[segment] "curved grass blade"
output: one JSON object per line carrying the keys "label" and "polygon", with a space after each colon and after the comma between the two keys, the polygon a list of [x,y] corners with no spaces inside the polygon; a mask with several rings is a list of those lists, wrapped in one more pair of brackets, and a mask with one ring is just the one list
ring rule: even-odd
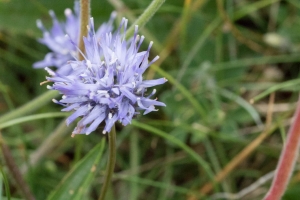
{"label": "curved grass blade", "polygon": [[37,97],[29,102],[18,108],[10,112],[5,114],[0,117],[0,123],[6,122],[7,121],[24,115],[34,111],[48,103],[52,101],[49,101],[59,95],[57,91],[50,90]]}
{"label": "curved grass blade", "polygon": [[95,171],[96,171],[96,167],[103,153],[105,141],[103,138],[100,143],[89,152],[82,160],[77,163],[74,167],[64,178],[55,190],[48,196],[47,200],[67,200],[82,199],[82,196],[87,189],[90,185],[94,177]]}
{"label": "curved grass blade", "polygon": [[172,76],[167,72],[157,66],[158,65],[152,64],[152,66],[151,67],[161,75],[163,76],[182,93],[186,98],[192,105],[202,118],[204,121],[206,118],[206,112],[205,110],[194,97],[188,89],[187,89],[179,82]]}
{"label": "curved grass blade", "polygon": [[18,118],[9,121],[3,122],[5,123],[0,124],[0,129],[3,129],[12,126],[22,123],[26,122],[31,121],[42,119],[49,118],[66,117],[71,114],[67,113],[57,112],[50,112],[52,113],[48,113],[36,114],[27,116]]}
{"label": "curved grass blade", "polygon": [[8,200],[10,200],[11,199],[9,185],[8,180],[1,166],[0,165],[0,170],[2,175],[3,183],[4,181],[5,188],[7,199]]}
{"label": "curved grass blade", "polygon": [[282,89],[290,87],[295,87],[300,84],[300,79],[293,79],[293,80],[282,82],[284,83],[280,83],[273,86],[256,96],[250,100],[250,103],[253,103],[263,98],[271,93],[276,91]]}
{"label": "curved grass blade", "polygon": [[132,125],[150,132],[155,134],[167,140],[172,143],[177,145],[189,155],[201,166],[208,176],[214,185],[214,174],[209,165],[205,160],[188,146],[175,137],[164,132],[154,127],[133,120],[132,123]]}
{"label": "curved grass blade", "polygon": [[262,125],[262,122],[258,113],[253,107],[253,106],[246,101],[244,99],[230,91],[225,89],[219,88],[218,87],[219,92],[225,97],[234,101],[246,110],[250,115],[256,123],[258,125]]}

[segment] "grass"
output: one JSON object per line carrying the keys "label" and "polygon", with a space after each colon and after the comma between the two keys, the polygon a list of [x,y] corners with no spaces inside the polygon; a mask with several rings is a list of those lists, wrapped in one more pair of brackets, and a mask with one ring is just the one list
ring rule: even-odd
{"label": "grass", "polygon": [[[146,116],[140,116],[130,125],[124,127],[117,123],[117,156],[114,180],[107,195],[107,199],[149,199],[262,199],[271,183],[270,173],[275,169],[298,98],[299,89],[300,35],[300,4],[294,0],[281,1],[271,0],[264,0],[257,2],[246,0],[237,1],[179,0],[167,0],[141,31],[146,39],[141,49],[146,49],[150,41],[154,41],[150,59],[159,54],[160,58],[147,72],[145,77],[166,77],[169,81],[165,85],[157,87],[157,97],[168,106]],[[43,58],[49,50],[35,40],[42,35],[35,25],[35,20],[41,18],[49,28],[51,21],[46,10],[53,9],[60,20],[64,20],[63,11],[66,7],[73,7],[73,1],[26,0],[22,1],[10,1],[0,1],[0,66],[0,124],[3,140],[10,150],[28,185],[37,199],[46,199],[50,193],[61,192],[56,187],[66,175],[80,170],[81,162],[91,157],[89,153],[105,136],[101,134],[103,126],[89,136],[80,135],[74,139],[65,135],[71,135],[72,128],[64,125],[64,114],[59,114],[61,107],[52,103],[50,99],[58,95],[47,93],[46,87],[38,84],[45,80],[46,71],[31,68],[33,63]],[[116,0],[108,1],[92,1],[92,13],[96,25],[107,20],[112,10],[118,10],[118,21],[124,16],[128,18],[130,25],[146,8],[150,1]],[[97,164],[94,180],[86,176],[84,199],[97,199],[103,182],[108,148],[105,147],[103,156]],[[0,156],[1,168],[7,179],[0,179],[0,199],[24,199],[5,162],[4,157]],[[298,165],[283,200],[296,199],[300,194],[298,188],[300,183]],[[15,115],[11,111],[29,103],[35,108],[35,112],[25,108],[21,116]],[[269,33],[275,33],[273,40],[265,40]]]}

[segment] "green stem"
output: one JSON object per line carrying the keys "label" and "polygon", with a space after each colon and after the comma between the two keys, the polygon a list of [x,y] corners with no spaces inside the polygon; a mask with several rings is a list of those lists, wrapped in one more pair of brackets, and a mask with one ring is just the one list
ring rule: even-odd
{"label": "green stem", "polygon": [[135,25],[138,25],[140,29],[148,22],[161,6],[165,1],[166,0],[153,0],[152,2],[138,19],[134,22],[132,26],[127,30],[126,35],[127,38],[133,35],[135,27]]}
{"label": "green stem", "polygon": [[[88,0],[80,0],[80,31],[79,44],[79,48],[84,55],[85,51],[85,48],[83,38],[87,36],[88,31],[87,27],[89,23],[90,13],[90,1]],[[84,60],[84,58],[82,54],[78,52],[78,56],[79,60]]]}
{"label": "green stem", "polygon": [[[129,21],[131,23],[135,21],[136,21],[136,17],[135,17],[133,12],[121,1],[123,0],[108,0],[109,2],[115,9],[118,13],[119,14],[124,15]],[[151,33],[146,29],[142,29],[144,30],[140,30],[141,35],[144,35],[145,37],[145,41],[149,42],[152,41],[156,44],[152,47],[155,52],[158,53],[163,49],[163,47],[160,41]]]}
{"label": "green stem", "polygon": [[[7,200],[10,200],[11,198],[9,186],[8,180],[4,171],[2,167],[1,166],[0,164],[0,171],[2,175],[2,178],[4,183],[6,194]],[[2,193],[1,196],[2,198]]]}
{"label": "green stem", "polygon": [[108,132],[109,148],[109,159],[107,165],[106,174],[103,185],[101,189],[99,200],[105,200],[106,193],[108,189],[109,183],[110,185],[111,180],[114,170],[116,158],[116,134],[115,125],[114,125],[111,130],[109,134]]}
{"label": "green stem", "polygon": [[85,142],[83,141],[87,138],[85,137],[78,137],[78,136],[74,139],[76,140],[75,153],[74,158],[72,164],[73,165],[75,166],[77,162],[78,163],[79,162],[82,156],[82,152],[84,145]]}
{"label": "green stem", "polygon": [[26,104],[13,111],[6,114],[0,117],[0,123],[2,123],[10,120],[24,115],[30,112],[32,112],[38,109],[48,103],[50,100],[58,95],[57,91],[52,91],[52,90],[45,93],[38,97]]}
{"label": "green stem", "polygon": [[[134,174],[138,174],[139,162],[139,142],[138,133],[135,131],[133,131],[130,135],[130,163],[131,173]],[[130,185],[130,200],[137,200],[138,198],[138,184],[135,182],[131,182]]]}

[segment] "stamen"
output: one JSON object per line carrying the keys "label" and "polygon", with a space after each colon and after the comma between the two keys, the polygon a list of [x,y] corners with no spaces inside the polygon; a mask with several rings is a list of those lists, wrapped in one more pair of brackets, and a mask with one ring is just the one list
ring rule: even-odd
{"label": "stamen", "polygon": [[150,66],[151,65],[161,57],[157,56],[156,57],[152,59],[152,61],[147,65]]}
{"label": "stamen", "polygon": [[70,16],[72,14],[72,10],[69,8],[67,8],[67,10],[66,8],[64,12],[65,16]]}
{"label": "stamen", "polygon": [[[69,37],[70,36],[66,34],[65,37],[69,38],[70,42],[74,45],[78,52],[82,55],[85,60],[87,60],[87,59],[84,54],[79,48],[77,45],[77,43],[76,45],[74,41],[71,41],[73,40]],[[76,58],[73,59],[78,60]]]}
{"label": "stamen", "polygon": [[43,24],[39,18],[38,20],[36,20],[37,27],[43,31],[43,32],[47,32],[47,31],[43,25]]}
{"label": "stamen", "polygon": [[53,10],[49,10],[49,15],[53,18],[55,18],[55,14]]}
{"label": "stamen", "polygon": [[44,81],[39,84],[42,85],[46,83],[50,82],[52,81],[46,80],[48,81]]}
{"label": "stamen", "polygon": [[153,41],[150,41],[148,48],[147,52],[148,51],[149,52],[153,44]]}
{"label": "stamen", "polygon": [[46,72],[47,71],[49,75],[54,76],[57,74],[49,68],[47,67],[45,67]]}

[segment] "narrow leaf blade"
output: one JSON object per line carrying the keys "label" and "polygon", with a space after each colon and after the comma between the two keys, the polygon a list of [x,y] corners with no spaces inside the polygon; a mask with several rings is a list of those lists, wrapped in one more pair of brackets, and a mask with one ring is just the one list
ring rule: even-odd
{"label": "narrow leaf blade", "polygon": [[74,167],[64,178],[55,190],[48,196],[47,200],[72,200],[75,198],[80,199],[80,198],[88,188],[90,184],[86,184],[92,182],[97,165],[103,153],[104,147],[104,138],[102,141],[89,152],[82,160],[77,163]]}

